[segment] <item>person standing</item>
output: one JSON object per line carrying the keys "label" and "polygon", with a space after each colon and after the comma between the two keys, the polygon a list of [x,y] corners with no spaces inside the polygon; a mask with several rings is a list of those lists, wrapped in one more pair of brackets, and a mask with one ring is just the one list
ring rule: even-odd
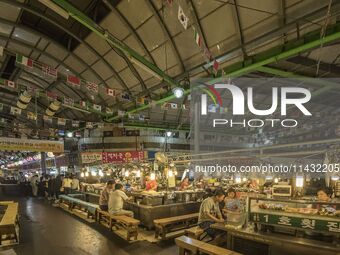
{"label": "person standing", "polygon": [[73,193],[77,193],[75,192],[79,191],[79,178],[78,180],[77,176],[72,176],[71,192]]}
{"label": "person standing", "polygon": [[38,175],[33,175],[30,181],[30,182],[32,189],[32,193],[34,197],[37,197],[38,191]]}
{"label": "person standing", "polygon": [[63,176],[62,175],[58,175],[55,180],[54,183],[54,193],[56,197],[57,201],[59,198],[59,196],[61,193],[63,178]]}
{"label": "person standing", "polygon": [[66,175],[64,179],[63,180],[62,184],[62,188],[65,194],[66,195],[70,194],[72,185],[72,179],[68,176],[70,175]]}
{"label": "person standing", "polygon": [[102,191],[100,195],[99,201],[99,205],[100,209],[104,211],[108,211],[108,207],[109,197],[110,192],[112,191],[114,186],[114,182],[113,180],[109,180],[108,182],[107,180],[106,186]]}
{"label": "person standing", "polygon": [[123,207],[124,201],[130,200],[123,190],[123,185],[119,183],[118,183],[116,184],[115,185],[115,191],[110,193],[108,205],[109,213],[115,215],[125,215],[133,218],[134,217],[134,213],[132,211],[124,210]]}

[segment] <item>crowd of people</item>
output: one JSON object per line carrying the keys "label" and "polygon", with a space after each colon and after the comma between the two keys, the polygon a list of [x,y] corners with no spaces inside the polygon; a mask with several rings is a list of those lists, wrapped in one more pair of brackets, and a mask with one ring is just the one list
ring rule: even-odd
{"label": "crowd of people", "polygon": [[67,194],[77,192],[79,189],[79,180],[76,175],[71,174],[61,175],[53,176],[55,175],[44,175],[40,177],[37,174],[32,176],[30,180],[30,184],[32,189],[32,195],[35,197],[44,197],[50,200],[53,199],[57,200],[60,194]]}

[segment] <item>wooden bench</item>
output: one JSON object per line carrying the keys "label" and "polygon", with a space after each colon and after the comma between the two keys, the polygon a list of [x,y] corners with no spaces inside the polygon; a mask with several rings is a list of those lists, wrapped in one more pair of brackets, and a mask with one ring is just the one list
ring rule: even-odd
{"label": "wooden bench", "polygon": [[[158,219],[154,220],[155,230],[155,238],[157,238],[160,236],[162,240],[164,240],[168,238],[167,234],[172,233],[170,237],[174,237],[179,236],[184,234],[184,229],[190,228],[191,227],[197,225],[198,217],[198,213],[194,213],[192,214],[182,215],[168,218]],[[175,234],[172,232],[176,232]]]}
{"label": "wooden bench", "polygon": [[73,197],[71,197],[67,195],[60,195],[59,198],[61,202],[61,203],[66,205],[65,209],[62,205],[61,207],[66,210],[68,210],[73,213],[82,218],[87,219],[93,218],[94,219],[96,215],[96,210],[99,209],[99,206],[95,204],[87,202],[83,200]]}
{"label": "wooden bench", "polygon": [[[135,240],[137,240],[138,234],[138,226],[140,223],[140,221],[131,217],[124,215],[113,215],[105,211],[98,209],[96,215],[97,222],[107,227],[112,231],[113,231],[113,227],[122,228],[126,230],[127,234],[126,238],[129,242],[132,236]],[[124,235],[123,238],[125,238]]]}
{"label": "wooden bench", "polygon": [[185,235],[191,238],[199,240],[202,235],[204,232],[204,230],[198,226],[195,226],[185,230]]}
{"label": "wooden bench", "polygon": [[16,243],[20,242],[19,241],[19,232],[17,229],[18,225],[19,227],[18,218],[18,203],[8,203],[7,206],[5,213],[2,218],[0,224],[0,244],[2,244],[2,241],[15,239]]}
{"label": "wooden bench", "polygon": [[182,236],[175,239],[175,243],[179,248],[179,255],[189,254],[192,255],[197,255],[202,253],[212,255],[240,255],[240,253],[234,252],[230,250],[223,248],[210,244],[194,239],[184,236]]}

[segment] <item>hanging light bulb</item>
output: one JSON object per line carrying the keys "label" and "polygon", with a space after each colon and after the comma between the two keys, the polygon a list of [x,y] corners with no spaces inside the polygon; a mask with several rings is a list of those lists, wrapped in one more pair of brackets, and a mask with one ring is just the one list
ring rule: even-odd
{"label": "hanging light bulb", "polygon": [[92,172],[91,170],[91,175],[94,176],[98,175],[97,174],[97,172],[93,170]]}
{"label": "hanging light bulb", "polygon": [[178,174],[177,170],[175,170],[174,173],[175,176],[179,175]]}
{"label": "hanging light bulb", "polygon": [[141,171],[139,170],[137,170],[136,175],[137,178],[140,178],[141,176]]}
{"label": "hanging light bulb", "polygon": [[170,170],[168,172],[168,177],[173,177],[173,172],[174,171]]}
{"label": "hanging light bulb", "polygon": [[172,90],[172,91],[174,95],[176,98],[180,98],[183,97],[184,93],[184,92],[183,88],[179,87],[177,87]]}
{"label": "hanging light bulb", "polygon": [[235,179],[236,184],[237,183],[241,183],[241,176],[236,176]]}
{"label": "hanging light bulb", "polygon": [[274,178],[274,183],[278,183],[279,181],[279,179],[278,178]]}
{"label": "hanging light bulb", "polygon": [[150,175],[150,179],[153,180],[157,179],[156,178],[156,177],[155,173],[151,173]]}
{"label": "hanging light bulb", "polygon": [[172,136],[172,132],[171,131],[167,131],[166,134],[167,137],[171,137]]}
{"label": "hanging light bulb", "polygon": [[85,172],[85,176],[88,177],[89,176],[89,172]]}
{"label": "hanging light bulb", "polygon": [[124,174],[125,177],[129,177],[130,174],[129,170],[126,170]]}
{"label": "hanging light bulb", "polygon": [[81,172],[80,176],[81,176],[83,179],[85,175],[84,172]]}
{"label": "hanging light bulb", "polygon": [[296,176],[296,187],[302,188],[304,185],[304,177],[302,176]]}
{"label": "hanging light bulb", "polygon": [[102,177],[104,176],[104,174],[102,170],[99,170],[99,176]]}

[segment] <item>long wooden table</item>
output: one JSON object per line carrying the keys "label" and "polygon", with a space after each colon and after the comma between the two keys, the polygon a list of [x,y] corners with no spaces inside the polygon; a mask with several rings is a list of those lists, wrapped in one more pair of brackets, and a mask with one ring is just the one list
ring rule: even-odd
{"label": "long wooden table", "polygon": [[[304,238],[299,238],[294,236],[290,236],[274,233],[269,233],[255,232],[251,230],[247,229],[236,229],[232,227],[229,227],[223,224],[217,223],[210,227],[221,230],[227,232],[227,248],[231,250],[235,250],[235,243],[236,238],[240,243],[240,240],[245,240],[244,244],[246,245],[250,243],[250,242],[263,244],[268,246],[268,250],[266,254],[271,255],[288,255],[286,254],[295,255],[311,255],[309,254],[318,255],[340,255],[340,243],[336,244],[329,243],[316,240],[311,240]],[[237,251],[242,253],[242,251],[236,250]]]}
{"label": "long wooden table", "polygon": [[[2,240],[12,240],[10,239],[15,239],[18,244],[19,240],[19,237],[17,232],[18,220],[18,203],[8,202],[10,201],[6,201],[3,203],[5,203],[7,207],[5,213],[2,218],[0,224],[0,244],[2,244]],[[2,236],[7,236],[5,237],[7,238],[3,239]]]}

